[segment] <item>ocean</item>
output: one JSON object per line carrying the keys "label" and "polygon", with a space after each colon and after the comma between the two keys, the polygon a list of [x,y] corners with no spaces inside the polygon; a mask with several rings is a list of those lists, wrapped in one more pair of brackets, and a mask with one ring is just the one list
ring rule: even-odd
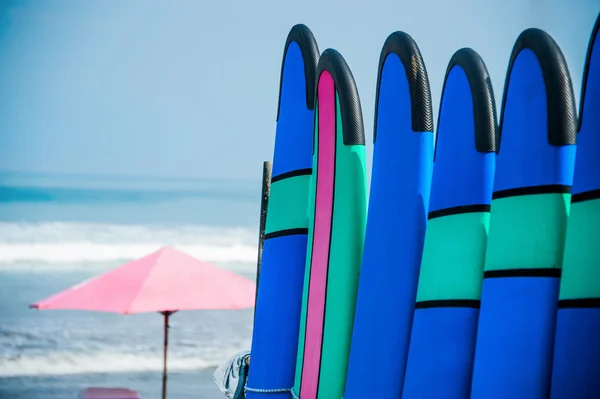
{"label": "ocean", "polygon": [[[228,181],[19,174],[0,174],[0,399],[74,399],[83,388],[92,386],[125,387],[139,391],[142,398],[160,398],[162,375],[163,318],[157,314],[125,315],[78,311],[38,311],[29,309],[28,305],[101,272],[152,252],[165,245],[171,245],[196,257],[255,280],[260,199],[260,177],[251,181]],[[212,382],[212,371],[235,352],[251,345],[253,309],[238,311],[188,311],[175,313],[170,320],[168,364],[168,397],[174,399],[223,398]]]}

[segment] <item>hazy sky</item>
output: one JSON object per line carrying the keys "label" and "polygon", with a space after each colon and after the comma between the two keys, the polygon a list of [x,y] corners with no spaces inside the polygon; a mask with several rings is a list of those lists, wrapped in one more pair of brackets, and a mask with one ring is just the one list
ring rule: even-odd
{"label": "hazy sky", "polygon": [[355,76],[362,102],[366,129],[368,158],[372,153],[372,125],[378,57],[386,37],[395,30],[404,30],[416,40],[423,54],[431,84],[436,114],[445,70],[451,55],[461,47],[471,47],[481,54],[490,71],[498,103],[501,97],[509,55],[519,33],[530,26],[544,29],[554,37],[566,56],[579,103],[584,58],[593,25],[600,9],[600,0],[490,0],[338,1],[316,0],[294,1],[268,0],[123,1],[57,0],[19,1],[0,0],[0,170],[91,173],[98,174],[234,178],[259,178],[263,160],[272,159],[281,58],[286,35],[295,23],[304,22],[314,33],[321,51],[328,47],[336,48],[346,59]]}

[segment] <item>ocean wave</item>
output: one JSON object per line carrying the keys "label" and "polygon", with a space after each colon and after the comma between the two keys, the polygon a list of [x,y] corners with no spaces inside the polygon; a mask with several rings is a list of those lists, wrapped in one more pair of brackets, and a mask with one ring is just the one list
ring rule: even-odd
{"label": "ocean wave", "polygon": [[0,268],[5,268],[11,265],[16,267],[20,263],[48,265],[60,264],[66,266],[75,264],[104,263],[127,261],[146,255],[166,245],[172,246],[204,261],[220,263],[255,263],[257,255],[256,232],[246,228],[230,228],[199,226],[183,226],[161,227],[138,225],[112,225],[85,223],[0,223]]}
{"label": "ocean wave", "polygon": [[[55,353],[47,355],[25,356],[13,358],[0,358],[0,377],[9,377],[98,373],[109,373],[144,372],[149,371],[154,372],[161,371],[163,362],[162,354],[136,354],[106,351],[93,353]],[[168,371],[182,371],[215,368],[235,352],[239,351],[239,347],[203,353],[200,357],[188,356],[182,357],[172,356],[168,358]]]}
{"label": "ocean wave", "polygon": [[[159,249],[162,245],[157,242],[152,244],[138,245],[105,245],[87,242],[68,242],[57,244],[0,244],[0,263],[35,262],[40,262],[54,264],[62,264],[121,261],[126,261],[144,256]],[[239,245],[219,246],[215,245],[209,246],[196,246],[174,245],[174,247],[190,255],[209,262],[239,262],[243,263],[256,261],[257,251],[254,247]]]}

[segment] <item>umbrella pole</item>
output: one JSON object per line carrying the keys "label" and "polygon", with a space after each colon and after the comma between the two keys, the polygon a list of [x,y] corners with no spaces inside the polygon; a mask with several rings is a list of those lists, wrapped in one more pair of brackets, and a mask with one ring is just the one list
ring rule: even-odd
{"label": "umbrella pole", "polygon": [[255,302],[254,314],[256,314],[256,302],[258,294],[258,289],[262,260],[262,255],[264,244],[266,222],[269,198],[270,196],[270,191],[272,168],[272,163],[269,161],[263,161],[263,173],[261,197],[260,221],[259,226],[258,258],[257,263],[256,285]]}
{"label": "umbrella pole", "polygon": [[169,316],[173,313],[169,311],[165,311],[160,313],[164,316],[164,337],[163,360],[163,370],[162,393],[162,399],[166,399],[166,395],[167,373],[167,354],[168,342]]}

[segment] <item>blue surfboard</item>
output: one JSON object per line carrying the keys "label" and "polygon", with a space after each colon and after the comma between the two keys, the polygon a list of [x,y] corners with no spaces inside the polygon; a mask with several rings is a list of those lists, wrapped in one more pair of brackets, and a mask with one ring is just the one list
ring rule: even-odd
{"label": "blue surfboard", "polygon": [[265,238],[257,300],[251,352],[251,365],[248,378],[247,398],[291,398],[289,391],[294,383],[295,369],[307,245],[309,184],[312,172],[312,152],[316,72],[319,55],[317,44],[310,30],[304,25],[296,25],[290,31],[286,41],[282,64],[275,145],[270,192],[265,231]]}
{"label": "blue surfboard", "polygon": [[388,37],[380,55],[375,113],[373,164],[365,243],[344,399],[362,399],[380,396],[383,390],[385,397],[400,397],[408,348],[425,231],[431,179],[433,151],[433,125],[430,90],[427,74],[419,49],[413,39],[407,33],[395,32]]}
{"label": "blue surfboard", "polygon": [[600,249],[598,245],[600,234],[600,37],[600,16],[596,22],[589,45],[582,88],[576,161],[562,273],[557,321],[551,395],[551,399],[591,399],[600,397]]}
{"label": "blue surfboard", "polygon": [[562,53],[555,41],[543,30],[527,28],[518,38],[512,52],[505,85],[497,151],[489,236],[485,264],[471,394],[471,399],[519,398],[540,399],[549,397],[559,286],[575,158],[576,118],[571,79]]}
{"label": "blue surfboard", "polygon": [[447,68],[439,115],[428,222],[419,282],[403,395],[404,399],[428,398],[461,399],[469,397],[474,352],[492,197],[495,160],[496,106],[491,82],[484,62],[474,50],[464,47],[454,54]]}

